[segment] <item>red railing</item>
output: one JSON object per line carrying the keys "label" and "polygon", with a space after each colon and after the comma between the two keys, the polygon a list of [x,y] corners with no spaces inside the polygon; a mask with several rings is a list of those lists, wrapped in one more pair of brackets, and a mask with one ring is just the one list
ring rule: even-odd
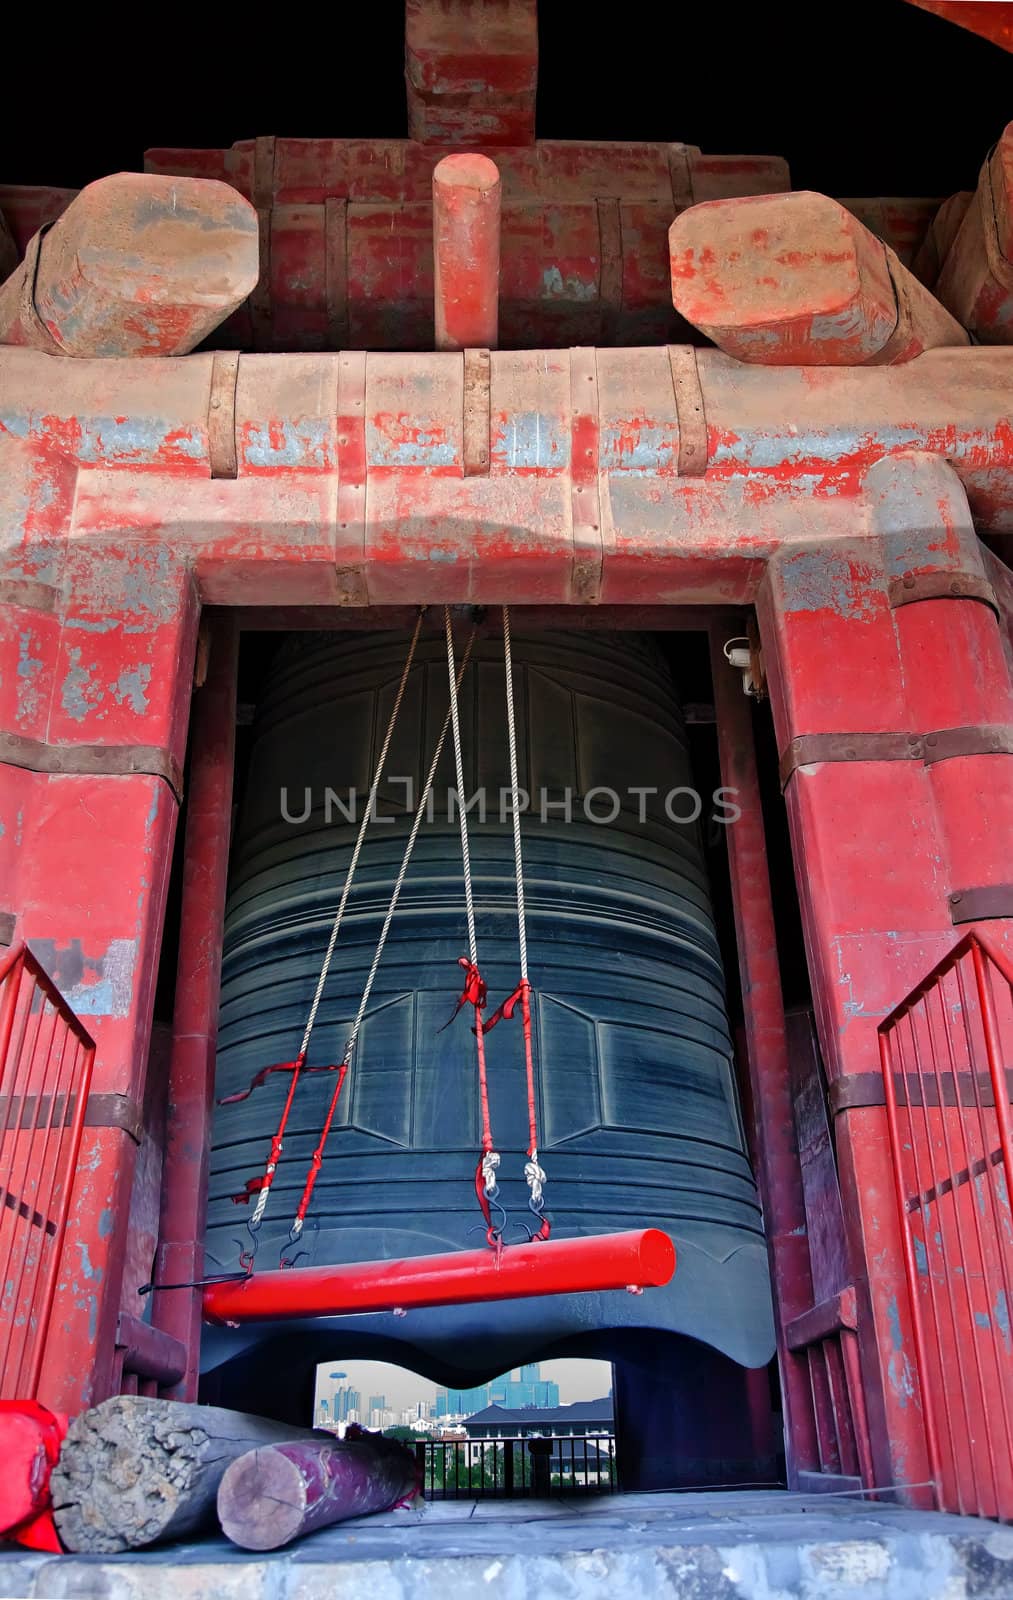
{"label": "red railing", "polygon": [[1013,967],[974,932],[962,940],[880,1027],[881,1059],[929,1462],[941,1509],[1013,1520],[1013,1223],[1010,1206],[1013,1184],[1009,1063],[1013,1063]]}
{"label": "red railing", "polygon": [[96,1046],[31,951],[21,944],[0,959],[0,1398],[34,1398],[38,1390],[73,1190]]}

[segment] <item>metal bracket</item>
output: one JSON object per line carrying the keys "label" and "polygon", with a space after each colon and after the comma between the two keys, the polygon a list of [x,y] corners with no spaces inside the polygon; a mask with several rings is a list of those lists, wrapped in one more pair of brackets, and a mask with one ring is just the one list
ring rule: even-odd
{"label": "metal bracket", "polygon": [[[830,1106],[834,1116],[853,1110],[885,1106],[885,1093],[882,1073],[878,1071],[845,1074],[830,1084],[828,1090]],[[977,1082],[969,1072],[957,1072],[955,1084],[953,1071],[945,1071],[940,1074],[943,1105],[951,1106],[959,1104],[964,1107],[993,1106],[994,1100],[991,1078],[987,1072],[978,1073]],[[895,1072],[894,1079],[896,1102],[901,1107],[910,1103],[916,1107],[926,1102],[930,1108],[940,1104],[940,1085],[933,1079],[921,1079],[914,1073],[907,1076]],[[1007,1069],[1007,1084],[1013,1101],[1013,1069]]]}
{"label": "metal bracket", "polygon": [[338,467],[337,526],[341,545],[352,547],[358,554],[358,566],[338,569],[338,578],[343,587],[341,604],[368,605],[368,592],[365,574],[366,506],[366,479],[367,475],[365,418],[367,357],[365,352],[342,352],[339,362],[337,408],[337,463]]}
{"label": "metal bracket", "polygon": [[208,434],[210,474],[212,479],[236,479],[238,474],[236,431],[236,396],[240,356],[236,351],[217,351],[213,353],[207,426]]}
{"label": "metal bracket", "polygon": [[330,197],[324,201],[324,240],[325,292],[330,349],[341,350],[349,341],[348,267],[347,254],[347,199]]}
{"label": "metal bracket", "polygon": [[615,344],[619,316],[622,306],[623,283],[622,233],[620,204],[618,199],[600,199],[596,201],[599,231],[599,343],[603,345]]}
{"label": "metal bracket", "polygon": [[182,775],[179,765],[167,751],[159,747],[139,745],[50,744],[24,736],[0,732],[0,763],[43,774],[112,776],[139,775],[159,777],[167,783],[178,802],[182,795]]}
{"label": "metal bracket", "polygon": [[999,605],[992,585],[982,576],[966,572],[936,571],[917,574],[906,572],[901,576],[890,579],[888,586],[889,605],[893,609],[918,602],[936,599],[963,599],[979,601],[989,606],[999,615]]}
{"label": "metal bracket", "polygon": [[921,739],[917,735],[898,732],[878,732],[874,733],[830,733],[801,735],[793,738],[780,756],[779,768],[782,790],[786,785],[799,766],[829,762],[886,761],[920,758],[922,753]]}
{"label": "metal bracket", "polygon": [[1013,725],[969,725],[922,734],[893,731],[870,733],[830,733],[801,735],[792,739],[781,755],[779,765],[782,790],[799,766],[833,762],[920,760],[929,765],[959,757],[990,754],[1013,754]]}
{"label": "metal bracket", "polygon": [[271,349],[273,318],[272,308],[271,259],[276,142],[273,136],[255,138],[252,186],[252,198],[258,214],[260,257],[260,268],[258,282],[249,298],[250,314],[255,346],[259,349]]}
{"label": "metal bracket", "polygon": [[676,215],[694,203],[691,160],[694,155],[700,155],[699,147],[678,143],[669,143],[667,147],[673,206]]}
{"label": "metal bracket", "polygon": [[981,724],[938,730],[924,735],[922,758],[927,765],[959,757],[996,754],[1004,755],[1013,754],[1013,726],[1000,724],[996,725]]}
{"label": "metal bracket", "polygon": [[668,351],[676,408],[679,436],[677,469],[679,476],[698,476],[705,474],[708,458],[707,430],[703,394],[698,371],[696,352],[692,346],[670,344]]}
{"label": "metal bracket", "polygon": [[464,370],[463,393],[463,476],[488,475],[490,466],[491,366],[490,352],[486,349],[468,349],[463,352]]}
{"label": "metal bracket", "polygon": [[954,891],[948,897],[951,919],[955,927],[965,923],[992,919],[1013,918],[1013,883],[1004,883],[987,886],[966,888]]}
{"label": "metal bracket", "polygon": [[601,530],[601,508],[598,479],[599,465],[599,412],[596,355],[594,348],[582,347],[570,349],[571,445],[571,514],[574,554],[572,593],[575,602],[596,603],[600,596],[604,548]]}
{"label": "metal bracket", "polygon": [[[35,1127],[68,1125],[73,1115],[75,1096],[59,1094],[54,1104],[50,1095],[0,1095],[0,1118],[6,1128],[30,1129]],[[84,1125],[91,1128],[117,1129],[125,1132],[138,1145],[142,1142],[144,1131],[143,1113],[139,1103],[122,1093],[90,1094],[85,1108]]]}

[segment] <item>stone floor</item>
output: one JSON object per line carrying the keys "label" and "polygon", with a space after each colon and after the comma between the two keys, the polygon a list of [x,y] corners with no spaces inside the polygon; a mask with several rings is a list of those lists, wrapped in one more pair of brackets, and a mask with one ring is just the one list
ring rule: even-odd
{"label": "stone floor", "polygon": [[435,1502],[421,1512],[403,1511],[342,1524],[277,1553],[252,1556],[218,1537],[117,1557],[52,1557],[0,1550],[0,1600],[65,1600],[65,1596],[107,1600],[474,1600],[579,1600],[606,1595],[617,1600],[911,1600],[1013,1600],[1013,1530],[990,1523],[827,1496],[803,1496],[777,1491],[624,1494],[609,1499],[502,1502]]}

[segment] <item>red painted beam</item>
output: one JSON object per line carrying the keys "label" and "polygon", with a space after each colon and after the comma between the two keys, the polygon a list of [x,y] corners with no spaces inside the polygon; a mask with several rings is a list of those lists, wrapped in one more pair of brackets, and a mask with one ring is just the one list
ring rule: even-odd
{"label": "red painted beam", "polygon": [[213,1323],[238,1324],[299,1317],[357,1315],[369,1312],[475,1303],[558,1294],[659,1287],[669,1282],[676,1268],[675,1249],[668,1235],[655,1228],[608,1235],[567,1239],[507,1247],[500,1256],[486,1249],[399,1260],[271,1271],[206,1287],[203,1295],[204,1318]]}
{"label": "red painted beam", "polygon": [[445,157],[433,172],[433,220],[435,315],[435,342],[438,350],[493,349],[498,341],[501,188],[499,172],[494,162],[480,154],[462,153]]}

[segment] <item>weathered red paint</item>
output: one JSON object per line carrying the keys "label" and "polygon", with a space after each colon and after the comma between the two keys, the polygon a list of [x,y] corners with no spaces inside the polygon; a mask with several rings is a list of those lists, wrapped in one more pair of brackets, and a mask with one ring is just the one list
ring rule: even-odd
{"label": "weathered red paint", "polygon": [[3,1109],[0,1119],[0,1154],[6,1189],[0,1233],[0,1392],[5,1400],[37,1400],[72,1204],[96,1046],[35,956],[23,943],[12,948],[0,961],[0,1087]]}
{"label": "weathered red paint", "polygon": [[533,142],[538,56],[536,0],[448,0],[436,7],[423,0],[407,0],[405,35],[406,81],[411,137],[427,144],[521,144]]}
{"label": "weathered red paint", "polygon": [[[1013,121],[1007,125],[994,150],[982,166],[976,190],[962,206],[962,196],[954,196],[949,209],[961,218],[947,247],[943,252],[934,288],[943,304],[983,343],[1013,344]],[[958,218],[953,214],[951,228]]]}
{"label": "weathered red paint", "polygon": [[909,361],[930,347],[967,344],[967,333],[888,248],[839,203],[822,194],[800,191],[783,196],[737,199],[692,207],[675,218],[669,233],[674,304],[684,317],[732,357],[766,366],[846,366]]}
{"label": "weathered red paint", "polygon": [[0,289],[0,341],[72,356],[165,356],[189,352],[244,300],[256,283],[259,270],[256,214],[230,187],[214,181],[122,173],[90,183],[45,232],[34,235],[21,266]]}
{"label": "weathered red paint", "polygon": [[[947,728],[1013,728],[1013,578],[978,537],[1001,549],[1013,533],[1012,351],[970,347],[862,228],[833,211],[863,282],[809,305],[802,367],[755,368],[715,350],[664,349],[688,331],[672,310],[666,228],[703,201],[778,208],[789,175],[777,157],[708,156],[688,145],[532,142],[536,51],[531,0],[410,0],[407,65],[413,141],[246,140],[227,151],[149,151],[148,168],[166,181],[217,180],[257,208],[263,274],[220,338],[273,354],[107,362],[0,349],[0,773],[0,913],[45,946],[55,975],[98,1039],[96,1086],[125,1112],[88,1130],[43,1393],[74,1408],[115,1388],[125,1351],[146,1381],[166,1380],[187,1343],[193,1389],[195,1295],[160,1296],[156,1314],[180,1325],[175,1344],[132,1322],[123,1269],[158,951],[189,711],[199,607],[373,624],[423,601],[526,605],[535,615],[682,626],[758,602],[778,743],[832,733],[838,754],[877,731],[912,739],[918,758],[827,759],[795,766],[786,788],[822,1051],[838,1106],[836,1133],[850,1281],[826,1281],[827,1253],[804,1236],[810,1220],[791,1142],[791,1092],[753,768],[735,679],[719,683],[721,755],[755,803],[732,847],[764,1205],[772,1230],[793,1472],[801,1488],[862,1476],[915,1499],[927,1468],[885,1107],[863,1101],[883,1019],[953,944],[952,891],[1001,885],[1013,812],[1009,758],[967,740],[943,762],[926,755]],[[175,1067],[176,1139],[169,1151],[162,1269],[198,1275],[201,1191],[231,728],[196,740]],[[502,193],[499,346],[485,367],[434,345],[433,170],[460,145],[498,166]],[[850,201],[847,209],[930,283],[966,259],[981,339],[1002,322],[1009,298],[983,291],[975,202]],[[897,367],[820,367],[812,311],[863,315],[832,358],[881,359],[957,337]],[[74,198],[67,191],[3,189],[0,200],[21,249]],[[905,343],[893,335],[898,285],[909,298]],[[995,239],[1005,240],[1003,155],[999,172]],[[860,1354],[870,1428],[855,1403]],[[1010,918],[994,917],[994,937],[1009,951]]]}
{"label": "weathered red paint", "polygon": [[[231,822],[235,739],[238,638],[229,618],[218,620],[211,634],[208,679],[195,698],[192,738],[175,1011],[168,1077],[165,1155],[162,1176],[162,1200],[154,1282],[158,1284],[187,1284],[204,1276],[203,1229],[206,1209],[224,912]],[[169,1398],[196,1401],[199,1370],[200,1289],[156,1289],[151,1314],[155,1327],[179,1342],[185,1351],[186,1371],[164,1389]]]}
{"label": "weathered red paint", "polygon": [[1013,1188],[1013,1150],[1006,1065],[1013,1033],[1013,965],[989,946],[985,925],[962,940],[881,1024],[879,1031],[885,1100],[922,1406],[936,1499],[940,1509],[1007,1519],[1013,1514],[1013,1371],[1009,1358],[1009,1194]]}
{"label": "weathered red paint", "polygon": [[[406,141],[337,141],[270,139],[243,142],[226,151],[149,150],[145,161],[149,171],[223,178],[257,203],[266,237],[268,290],[253,316],[245,307],[229,322],[229,330],[243,348],[323,349],[344,346],[402,350],[433,347],[432,174],[449,147]],[[491,156],[500,172],[503,198],[499,345],[524,348],[571,343],[619,344],[678,337],[682,322],[672,311],[665,232],[675,213],[696,202],[730,195],[779,192],[790,186],[785,162],[769,156],[706,156],[690,145],[546,140],[527,146],[501,146],[477,136],[468,141],[470,151]]]}
{"label": "weathered red paint", "polygon": [[494,349],[498,341],[501,185],[496,164],[481,154],[462,153],[444,157],[433,171],[433,252],[435,312],[435,342],[437,350]]}

